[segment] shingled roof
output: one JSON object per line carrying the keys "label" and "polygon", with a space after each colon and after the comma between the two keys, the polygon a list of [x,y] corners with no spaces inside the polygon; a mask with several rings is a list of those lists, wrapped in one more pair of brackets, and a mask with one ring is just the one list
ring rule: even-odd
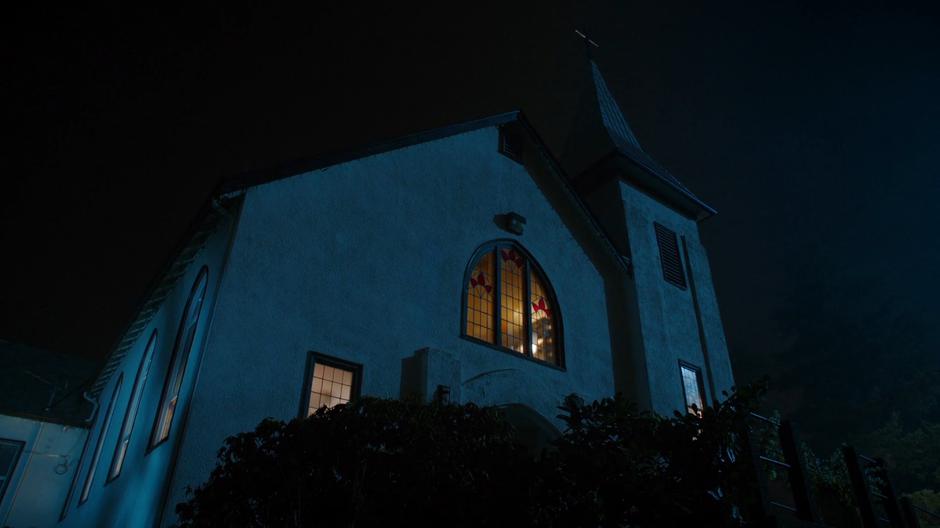
{"label": "shingled roof", "polygon": [[611,92],[598,66],[593,60],[589,60],[590,74],[583,91],[574,126],[570,132],[562,161],[567,173],[577,180],[600,164],[627,160],[641,171],[628,171],[638,183],[685,213],[697,219],[702,219],[714,215],[715,211],[692,193],[682,182],[644,151]]}

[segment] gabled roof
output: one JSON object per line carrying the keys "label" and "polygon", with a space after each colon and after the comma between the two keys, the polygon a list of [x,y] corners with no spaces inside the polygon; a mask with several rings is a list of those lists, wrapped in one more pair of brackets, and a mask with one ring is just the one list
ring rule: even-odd
{"label": "gabled roof", "polygon": [[456,135],[491,126],[497,126],[522,119],[521,111],[511,111],[482,118],[444,126],[354,148],[312,157],[295,159],[273,167],[244,173],[224,181],[220,187],[219,194],[224,195],[266,183],[354,160]]}
{"label": "gabled roof", "polygon": [[[611,167],[619,165],[623,170],[618,172],[687,215],[700,220],[716,214],[715,210],[698,198],[678,179],[643,150],[608,87],[596,63],[590,59],[590,76],[582,94],[580,107],[563,156],[563,162],[568,173],[577,180],[601,165]],[[622,161],[630,161],[629,166],[624,166]]]}
{"label": "gabled roof", "polygon": [[560,164],[555,158],[521,111],[513,111],[446,126],[364,146],[359,148],[291,161],[269,169],[249,172],[222,182],[202,209],[161,273],[151,285],[139,308],[106,361],[104,366],[90,385],[89,393],[98,397],[127,353],[139,337],[159,308],[165,298],[205,243],[218,222],[223,204],[235,199],[244,191],[252,187],[369,156],[383,153],[488,127],[517,123],[525,130],[562,189],[605,251],[624,273],[631,273],[629,258],[619,253],[572,187]]}
{"label": "gabled roof", "polygon": [[84,420],[90,416],[92,405],[81,397],[98,363],[75,355],[61,354],[17,343],[0,340],[0,414],[47,422],[86,427],[90,425]]}

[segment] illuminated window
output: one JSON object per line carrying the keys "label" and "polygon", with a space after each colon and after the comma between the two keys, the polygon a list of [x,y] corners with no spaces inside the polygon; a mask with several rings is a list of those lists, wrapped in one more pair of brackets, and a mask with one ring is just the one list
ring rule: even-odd
{"label": "illuminated window", "polygon": [[102,422],[101,429],[84,484],[80,496],[79,504],[84,503],[88,498],[91,490],[102,449],[109,432],[111,422],[116,404],[123,382],[123,372],[117,379],[113,392]]}
{"label": "illuminated window", "polygon": [[686,407],[689,413],[701,415],[702,410],[705,404],[704,386],[700,369],[680,361],[680,367],[683,391]]}
{"label": "illuminated window", "polygon": [[127,452],[140,404],[142,393],[147,380],[157,339],[157,332],[154,330],[147,344],[137,371],[134,383],[113,457],[108,477],[108,481],[112,480],[120,475]]}
{"label": "illuminated window", "polygon": [[521,247],[511,242],[492,242],[481,247],[477,252],[470,266],[464,289],[464,336],[471,338],[532,358],[559,366],[563,364],[560,343],[560,322],[550,285],[536,264]]}
{"label": "illuminated window", "polygon": [[0,439],[0,503],[2,503],[3,497],[10,479],[11,480],[19,458],[25,444],[25,442],[5,439]]}
{"label": "illuminated window", "polygon": [[318,354],[312,354],[311,359],[312,367],[305,390],[305,395],[307,403],[304,407],[304,416],[309,416],[322,407],[330,408],[336,405],[348,403],[358,396],[361,379],[361,366]]}
{"label": "illuminated window", "polygon": [[204,266],[197,277],[185,306],[173,350],[150,442],[151,448],[156,446],[168,438],[177,407],[186,369],[190,354],[196,335],[201,312],[208,284],[208,269]]}

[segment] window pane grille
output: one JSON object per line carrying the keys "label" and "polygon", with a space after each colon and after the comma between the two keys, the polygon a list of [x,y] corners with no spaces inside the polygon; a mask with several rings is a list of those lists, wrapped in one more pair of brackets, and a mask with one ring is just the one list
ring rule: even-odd
{"label": "window pane grille", "polygon": [[355,371],[321,363],[315,363],[314,368],[308,412],[308,416],[324,405],[329,408],[339,404],[348,403],[352,397]]}
{"label": "window pane grille", "polygon": [[468,336],[474,337],[491,343],[495,341],[494,317],[495,313],[495,287],[494,254],[490,252],[480,258],[476,266],[471,273],[470,279],[467,285],[467,323],[466,331]]}
{"label": "window pane grille", "polygon": [[500,259],[501,287],[500,297],[501,345],[519,353],[523,353],[524,325],[525,308],[523,296],[525,260],[517,251],[511,248],[499,248]]}
{"label": "window pane grille", "polygon": [[556,362],[554,327],[554,320],[552,316],[553,308],[550,303],[548,295],[542,282],[535,273],[530,273],[531,327],[531,348],[532,356],[543,361]]}

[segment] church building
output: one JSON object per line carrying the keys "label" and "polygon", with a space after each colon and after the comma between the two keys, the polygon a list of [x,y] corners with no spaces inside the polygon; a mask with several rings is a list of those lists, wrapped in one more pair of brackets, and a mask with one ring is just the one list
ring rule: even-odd
{"label": "church building", "polygon": [[407,396],[502,407],[524,437],[538,444],[561,430],[557,406],[572,392],[589,401],[622,393],[646,409],[665,414],[713,403],[734,382],[706,253],[700,242],[698,224],[716,213],[642,149],[594,63],[590,61],[577,119],[561,156],[552,154],[520,111],[507,113],[424,132],[327,158],[305,160],[226,182],[209,202],[140,306],[132,322],[85,395],[98,404],[63,503],[51,504],[62,527],[167,526],[176,521],[174,506],[185,499],[185,488],[206,481],[225,437],[252,429],[265,417],[287,420],[363,396],[394,398]]}

